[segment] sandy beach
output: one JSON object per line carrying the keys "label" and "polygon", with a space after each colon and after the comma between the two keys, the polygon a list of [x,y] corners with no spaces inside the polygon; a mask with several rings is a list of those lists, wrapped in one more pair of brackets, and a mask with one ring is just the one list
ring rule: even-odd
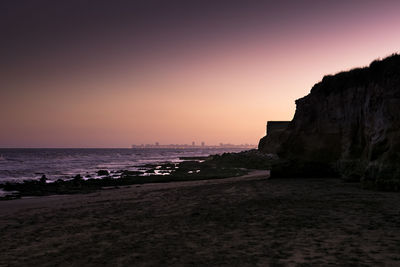
{"label": "sandy beach", "polygon": [[395,193],[374,192],[360,189],[357,184],[344,183],[335,179],[268,179],[268,171],[254,171],[247,176],[215,180],[143,185],[108,189],[89,194],[28,198],[0,202],[0,266],[97,266],[101,265],[116,266],[211,265],[270,265],[274,266],[285,265],[295,266],[320,265],[400,265],[400,195]]}

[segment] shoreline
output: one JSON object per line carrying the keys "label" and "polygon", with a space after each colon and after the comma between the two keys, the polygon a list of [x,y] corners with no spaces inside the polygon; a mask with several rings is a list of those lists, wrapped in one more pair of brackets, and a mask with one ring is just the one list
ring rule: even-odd
{"label": "shoreline", "polygon": [[99,179],[104,178],[96,173],[100,170],[107,170],[112,177],[117,178],[121,175],[123,171],[147,171],[146,165],[151,165],[169,163],[178,163],[187,160],[182,158],[198,158],[207,157],[211,155],[218,154],[245,151],[242,149],[186,149],[185,151],[174,149],[161,150],[153,149],[143,149],[137,150],[129,148],[122,149],[116,148],[101,148],[89,149],[83,148],[53,149],[49,148],[27,149],[4,149],[0,148],[0,175],[0,183],[3,184],[7,182],[13,183],[20,182],[24,180],[39,180],[44,174],[49,181],[69,180],[75,176],[80,175],[85,178],[94,178]]}
{"label": "shoreline", "polygon": [[89,176],[83,177],[79,174],[69,179],[65,180],[60,179],[50,182],[44,174],[39,180],[25,180],[22,182],[0,184],[0,190],[7,192],[15,192],[4,196],[0,196],[0,200],[8,200],[17,199],[26,196],[41,196],[59,194],[68,194],[91,193],[106,187],[115,187],[139,184],[156,183],[217,179],[240,176],[247,174],[251,170],[268,170],[274,160],[267,155],[261,155],[258,151],[252,150],[236,153],[225,153],[221,155],[211,155],[203,157],[195,156],[189,156],[179,157],[182,161],[178,163],[169,162],[145,164],[139,169],[134,171],[126,170],[119,170],[120,175],[116,178],[114,173],[103,169],[97,170],[97,177],[93,177]]}

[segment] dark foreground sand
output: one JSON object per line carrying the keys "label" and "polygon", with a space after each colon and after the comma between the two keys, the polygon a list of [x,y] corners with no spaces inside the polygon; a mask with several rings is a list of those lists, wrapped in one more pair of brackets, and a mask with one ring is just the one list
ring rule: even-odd
{"label": "dark foreground sand", "polygon": [[366,191],[360,189],[354,184],[347,184],[331,179],[295,179],[267,180],[266,172],[257,172],[247,177],[218,180],[135,186],[128,188],[112,189],[85,195],[43,197],[0,202],[0,266],[90,266],[107,265],[111,266],[166,265],[298,265],[302,266],[313,265],[400,265],[400,194]]}

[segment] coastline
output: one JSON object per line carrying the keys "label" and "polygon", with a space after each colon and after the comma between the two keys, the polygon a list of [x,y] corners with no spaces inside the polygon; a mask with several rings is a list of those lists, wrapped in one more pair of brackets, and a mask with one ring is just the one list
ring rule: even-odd
{"label": "coastline", "polygon": [[0,184],[0,200],[11,200],[29,196],[38,196],[89,193],[100,190],[105,187],[118,187],[132,185],[152,183],[163,183],[187,181],[218,179],[245,175],[251,170],[268,170],[275,160],[267,155],[263,155],[255,150],[249,150],[238,153],[227,153],[204,156],[183,156],[178,159],[182,160],[178,163],[164,161],[164,163],[149,163],[140,167],[136,170],[120,170],[118,175],[113,171],[111,172],[106,169],[101,169],[97,171],[97,177],[76,175],[67,179],[49,180],[44,174],[39,180],[26,180],[19,182]]}
{"label": "coastline", "polygon": [[179,163],[185,160],[180,158],[201,158],[216,154],[241,152],[244,149],[232,148],[217,148],[213,149],[207,148],[167,149],[150,149],[112,148],[8,148],[0,148],[0,184],[20,182],[27,180],[39,180],[44,174],[48,181],[69,180],[80,174],[85,180],[89,178],[100,179],[105,176],[98,175],[98,170],[107,170],[112,177],[116,178],[120,177],[123,171],[147,171],[147,165],[158,165],[168,163]]}
{"label": "coastline", "polygon": [[0,247],[4,254],[0,258],[0,266],[26,266],[30,265],[51,266],[58,265],[62,266],[133,265],[257,265],[293,265],[297,264],[326,265],[330,264],[347,265],[395,265],[400,263],[398,255],[400,195],[394,193],[366,191],[351,183],[344,183],[337,179],[269,179],[266,171],[257,171],[245,176],[213,180],[138,185],[98,191],[88,194],[47,196],[0,202],[0,232],[3,238]]}

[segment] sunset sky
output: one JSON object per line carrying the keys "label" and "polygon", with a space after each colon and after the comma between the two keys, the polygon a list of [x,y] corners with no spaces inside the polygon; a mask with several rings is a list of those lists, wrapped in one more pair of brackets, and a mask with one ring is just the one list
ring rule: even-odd
{"label": "sunset sky", "polygon": [[385,57],[400,50],[400,1],[336,0],[257,1],[247,0],[182,1],[152,0],[133,1],[75,0],[56,1],[52,0],[5,0],[0,3],[0,28],[1,32],[0,53],[0,147],[128,147],[132,144],[153,143],[157,141],[162,144],[201,142],[208,144],[229,143],[256,143],[265,133],[265,123],[269,120],[291,120],[295,110],[294,101],[309,92],[313,84],[321,80],[324,75],[367,65],[374,59]]}

